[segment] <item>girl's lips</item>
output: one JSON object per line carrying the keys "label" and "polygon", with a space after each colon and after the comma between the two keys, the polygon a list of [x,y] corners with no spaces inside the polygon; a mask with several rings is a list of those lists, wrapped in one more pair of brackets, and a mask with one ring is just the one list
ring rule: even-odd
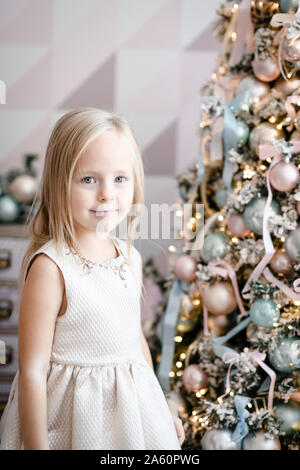
{"label": "girl's lips", "polygon": [[98,216],[103,216],[109,214],[115,213],[119,211],[117,210],[112,210],[102,211],[98,211],[92,210],[92,212],[93,212]]}

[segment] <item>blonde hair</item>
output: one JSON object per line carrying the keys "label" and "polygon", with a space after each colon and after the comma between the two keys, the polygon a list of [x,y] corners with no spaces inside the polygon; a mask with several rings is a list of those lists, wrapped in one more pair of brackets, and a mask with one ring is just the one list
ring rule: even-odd
{"label": "blonde hair", "polygon": [[[30,260],[34,252],[50,240],[54,240],[58,251],[61,255],[61,247],[63,243],[77,251],[77,247],[72,215],[70,198],[72,177],[77,162],[89,143],[99,136],[110,131],[116,131],[128,138],[132,145],[134,157],[134,187],[133,204],[137,204],[137,208],[144,203],[144,171],[142,157],[133,131],[125,118],[109,111],[89,107],[75,109],[62,116],[55,125],[51,134],[46,151],[40,193],[37,193],[31,207],[29,218],[37,198],[40,198],[38,208],[28,225],[30,236],[30,242],[22,261],[18,283],[21,289],[25,282]],[[127,236],[128,261],[132,271],[131,257],[132,237],[139,211],[138,210],[132,215],[128,215]],[[142,295],[144,299],[144,285],[142,285]]]}

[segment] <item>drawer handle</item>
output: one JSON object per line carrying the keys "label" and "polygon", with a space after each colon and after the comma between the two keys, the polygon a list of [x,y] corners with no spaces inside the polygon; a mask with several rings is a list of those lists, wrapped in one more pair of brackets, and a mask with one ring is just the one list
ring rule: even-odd
{"label": "drawer handle", "polygon": [[5,299],[0,299],[0,323],[2,319],[7,319],[11,316],[13,309],[13,302],[9,299],[7,299],[3,298]]}
{"label": "drawer handle", "polygon": [[[13,350],[12,346],[8,345],[5,345],[5,348],[1,347],[0,350],[0,366],[3,365],[7,365],[11,363],[13,358]],[[0,370],[1,372],[1,367]]]}
{"label": "drawer handle", "polygon": [[0,268],[1,270],[8,269],[11,265],[11,257],[12,253],[10,250],[4,249],[0,249]]}

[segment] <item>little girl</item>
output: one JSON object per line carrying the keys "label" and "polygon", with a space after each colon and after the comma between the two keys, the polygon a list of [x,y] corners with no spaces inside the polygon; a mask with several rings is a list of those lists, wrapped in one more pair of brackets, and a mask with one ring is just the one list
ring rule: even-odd
{"label": "little girl", "polygon": [[[29,225],[31,240],[22,262],[20,277],[21,294],[19,317],[19,365],[0,424],[0,449],[34,449],[39,450],[78,449],[113,450],[117,449],[136,450],[181,449],[184,433],[181,419],[172,415],[153,369],[150,351],[141,329],[140,297],[142,293],[142,258],[132,242],[132,228],[138,215],[129,215],[132,206],[143,204],[144,176],[142,160],[133,132],[125,119],[114,114],[93,108],[81,108],[68,113],[59,119],[52,132],[46,152],[39,206]],[[129,221],[126,232],[127,241],[109,235],[128,216]]]}

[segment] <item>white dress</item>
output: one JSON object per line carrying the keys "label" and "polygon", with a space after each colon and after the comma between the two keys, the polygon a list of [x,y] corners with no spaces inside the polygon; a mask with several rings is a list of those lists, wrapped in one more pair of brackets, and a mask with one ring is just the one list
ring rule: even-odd
{"label": "white dress", "polygon": [[[140,300],[140,252],[133,246],[131,251],[136,277],[132,273],[127,262],[127,241],[114,237],[114,241],[119,253],[119,257],[100,263],[81,259],[64,244],[62,257],[60,256],[52,239],[33,254],[31,260],[38,253],[46,253],[59,267],[64,277],[66,291],[67,311],[57,318],[47,376],[48,439],[51,450],[67,449],[86,450],[181,450],[170,410],[156,375],[142,353],[140,334],[141,321]],[[0,422],[0,449],[24,449],[21,433],[18,408],[18,370],[13,381],[8,401]]]}

